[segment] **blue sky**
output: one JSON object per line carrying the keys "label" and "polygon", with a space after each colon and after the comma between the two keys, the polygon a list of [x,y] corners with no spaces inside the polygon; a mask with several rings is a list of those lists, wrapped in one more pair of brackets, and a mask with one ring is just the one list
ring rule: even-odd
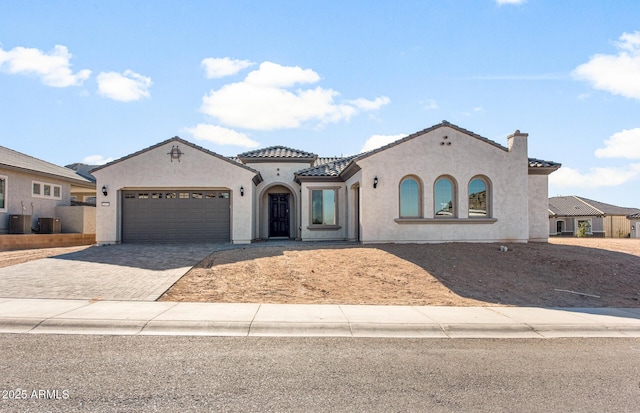
{"label": "blue sky", "polygon": [[563,163],[563,168],[550,176],[550,195],[578,195],[618,205],[640,208],[640,1],[565,0],[311,1],[49,1],[9,0],[0,2],[0,144],[59,165],[77,162],[98,163],[118,158],[177,135],[223,155],[234,155],[258,147],[284,145],[328,156],[354,154],[447,120],[506,146],[506,136],[518,129],[529,134],[529,156]]}

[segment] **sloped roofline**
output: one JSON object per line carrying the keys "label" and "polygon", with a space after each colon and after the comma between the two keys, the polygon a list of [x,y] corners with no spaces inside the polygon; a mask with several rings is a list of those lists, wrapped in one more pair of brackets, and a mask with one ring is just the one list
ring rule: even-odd
{"label": "sloped roofline", "polygon": [[508,148],[505,147],[491,140],[466,129],[460,127],[445,120],[442,121],[442,122],[425,129],[418,131],[398,140],[378,148],[355,156],[353,160],[354,162],[365,158],[415,138],[443,127],[449,127],[460,132],[480,140],[504,151],[508,153]]}
{"label": "sloped roofline", "polygon": [[18,159],[18,162],[11,162],[11,159],[4,159],[0,160],[0,168],[22,171],[41,176],[47,177],[51,177],[69,182],[82,187],[91,188],[95,188],[95,183],[77,173],[75,170],[54,164],[0,145],[0,148]]}
{"label": "sloped roofline", "polygon": [[[551,197],[549,199],[550,206],[560,211],[556,213],[553,209],[550,208],[550,215],[555,217],[562,216],[627,216],[627,217],[636,213],[640,214],[640,209],[634,208],[621,207],[589,199],[574,195],[567,196]],[[590,209],[582,213],[574,213],[574,211],[564,210],[556,205],[552,204],[554,199],[570,199],[579,205],[583,205]]]}
{"label": "sloped roofline", "polygon": [[262,178],[260,172],[246,165],[237,162],[229,158],[192,143],[177,136],[175,136],[166,140],[118,159],[93,169],[89,172],[92,173],[107,168],[124,161],[163,146],[172,142],[177,142],[222,160],[236,167],[240,167],[256,174],[259,179],[256,184],[262,181]]}
{"label": "sloped roofline", "polygon": [[[440,123],[412,134],[376,149],[349,157],[336,160],[333,164],[349,159],[338,172],[338,176],[346,180],[360,169],[357,164],[358,161],[366,158],[372,155],[383,151],[415,138],[443,127],[449,127],[462,133],[480,140],[508,153],[508,148],[468,130],[464,129],[445,120]],[[561,164],[554,162],[541,160],[534,158],[528,158],[529,166],[528,164],[529,174],[549,174],[560,168]],[[316,169],[320,170],[324,168],[322,164],[314,167],[307,168],[296,173],[296,179],[319,179],[323,176],[311,173]],[[335,175],[324,175],[328,178],[333,178]]]}

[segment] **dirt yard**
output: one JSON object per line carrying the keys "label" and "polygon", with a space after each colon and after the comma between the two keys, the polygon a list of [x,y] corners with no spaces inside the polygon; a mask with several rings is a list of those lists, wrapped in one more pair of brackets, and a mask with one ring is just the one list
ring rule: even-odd
{"label": "dirt yard", "polygon": [[0,268],[34,260],[78,251],[91,247],[88,245],[83,246],[51,248],[33,249],[12,251],[0,251]]}
{"label": "dirt yard", "polygon": [[[608,239],[552,238],[549,244],[507,244],[508,252],[501,252],[498,244],[451,244],[417,245],[413,244],[314,246],[302,243],[285,247],[254,246],[213,253],[179,280],[160,300],[165,301],[287,303],[411,305],[451,305],[455,306],[510,305],[582,307],[640,307],[640,240]],[[81,250],[89,246],[0,252],[0,267]]]}
{"label": "dirt yard", "polygon": [[553,238],[549,244],[505,244],[509,251],[501,253],[499,244],[470,244],[458,243],[429,245],[401,244],[311,247],[304,244],[284,247],[248,247],[214,253],[191,270],[161,297],[161,301],[291,303],[342,304],[483,306],[492,305],[586,307],[637,307],[640,303],[640,240],[620,239]]}

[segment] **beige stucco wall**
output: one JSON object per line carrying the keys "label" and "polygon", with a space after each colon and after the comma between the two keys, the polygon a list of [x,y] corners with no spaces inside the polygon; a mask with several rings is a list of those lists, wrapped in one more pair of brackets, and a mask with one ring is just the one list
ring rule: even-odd
{"label": "beige stucco wall", "polygon": [[640,238],[640,220],[638,221],[632,221],[631,224],[633,229],[631,232],[631,238]]}
{"label": "beige stucco wall", "polygon": [[[442,127],[357,161],[360,167],[362,242],[436,242],[459,241],[502,241],[525,242],[529,239],[529,218],[527,134],[519,134],[510,138],[508,151],[449,127]],[[399,216],[399,183],[407,175],[417,176],[423,184],[421,196],[424,219],[413,223],[399,223],[395,221]],[[494,220],[475,221],[468,218],[468,183],[478,175],[486,177],[490,182],[491,216]],[[455,194],[458,213],[454,223],[434,218],[434,199],[433,188],[436,180],[443,175],[453,178],[456,184]],[[378,187],[373,189],[373,179],[378,176]]]}
{"label": "beige stucco wall", "polygon": [[[179,142],[172,141],[93,172],[97,179],[96,241],[100,244],[120,243],[121,239],[120,228],[121,223],[120,192],[127,189],[149,188],[166,189],[180,188],[189,189],[229,189],[231,194],[231,239],[233,243],[249,243],[253,237],[254,219],[252,212],[252,205],[256,193],[252,181],[255,173],[240,166]],[[183,154],[180,159],[171,161],[169,154],[173,145],[178,145]],[[103,185],[107,187],[108,193],[106,197],[101,194]],[[245,196],[240,196],[240,186],[244,187]]]}
{"label": "beige stucco wall", "polygon": [[88,206],[58,206],[56,209],[56,217],[60,218],[61,222],[61,231],[64,233],[73,233],[96,234],[96,208]]}
{"label": "beige stucco wall", "polygon": [[[348,194],[345,182],[303,182],[301,192],[301,211],[302,209],[301,235],[302,241],[325,240],[345,240],[347,237],[347,210],[346,206]],[[314,189],[335,189],[337,198],[336,225],[331,227],[315,226],[311,224],[311,191]]]}
{"label": "beige stucco wall", "polygon": [[536,242],[547,242],[549,237],[548,186],[548,175],[528,175],[529,201],[529,241]]}
{"label": "beige stucco wall", "polygon": [[[55,210],[57,206],[70,204],[70,184],[62,180],[46,176],[42,176],[9,169],[0,169],[0,175],[7,177],[6,192],[6,208],[0,212],[0,233],[6,233],[8,229],[9,216],[17,214],[31,215],[32,221],[32,228],[36,228],[37,218],[49,218],[56,217]],[[32,182],[35,181],[61,186],[61,199],[34,197],[32,194]]]}
{"label": "beige stucco wall", "polygon": [[290,206],[290,238],[296,239],[300,239],[300,185],[294,181],[294,173],[311,166],[308,162],[248,162],[247,166],[259,171],[263,180],[256,188],[257,195],[254,202],[254,210],[256,215],[254,233],[257,234],[257,238],[265,239],[269,239],[269,193],[290,193],[289,208]]}

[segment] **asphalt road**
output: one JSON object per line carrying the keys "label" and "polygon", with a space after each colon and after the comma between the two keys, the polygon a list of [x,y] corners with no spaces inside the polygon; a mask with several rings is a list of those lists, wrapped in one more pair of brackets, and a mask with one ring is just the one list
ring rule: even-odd
{"label": "asphalt road", "polygon": [[287,338],[249,338],[22,335],[0,335],[0,412],[57,411],[71,412],[102,411],[134,412],[149,411],[175,412],[196,411],[331,411],[502,412],[640,412],[640,339],[572,339],[490,340]]}

